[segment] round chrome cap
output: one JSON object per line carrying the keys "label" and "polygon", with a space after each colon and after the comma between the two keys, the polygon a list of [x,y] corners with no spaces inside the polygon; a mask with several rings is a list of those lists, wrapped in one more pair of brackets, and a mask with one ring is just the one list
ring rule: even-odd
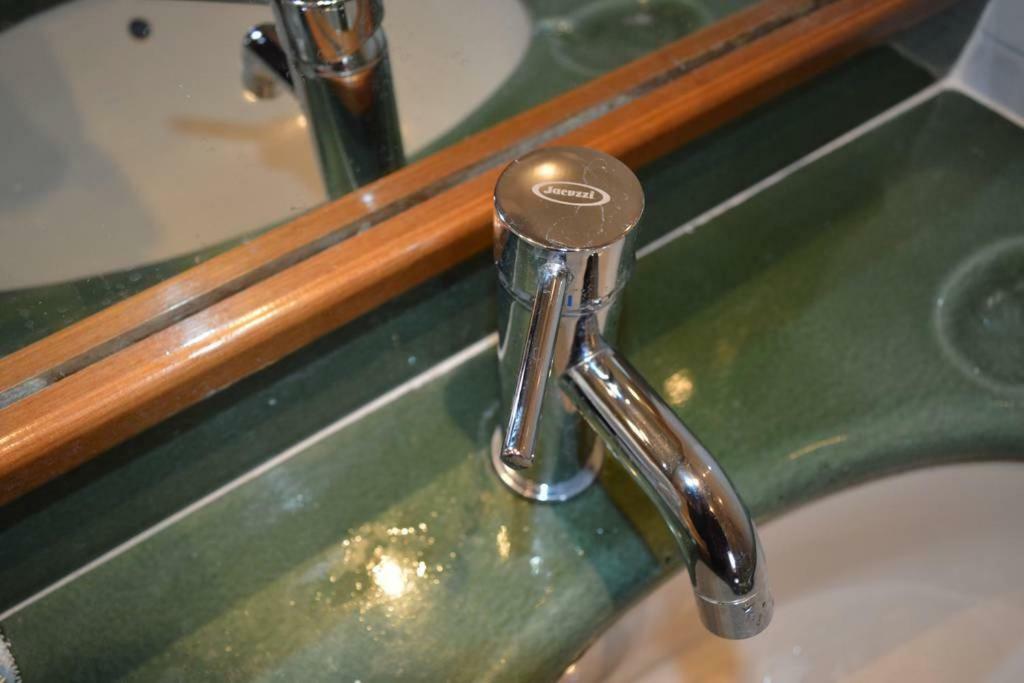
{"label": "round chrome cap", "polygon": [[495,188],[494,202],[497,219],[519,237],[541,248],[572,251],[600,249],[621,241],[638,223],[644,208],[643,190],[634,173],[618,159],[597,150],[571,147],[554,147],[536,150],[511,163],[501,175]]}

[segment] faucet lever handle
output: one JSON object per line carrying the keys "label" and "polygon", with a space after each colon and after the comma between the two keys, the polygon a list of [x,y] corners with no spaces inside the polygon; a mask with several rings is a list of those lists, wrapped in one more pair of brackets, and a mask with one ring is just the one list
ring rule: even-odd
{"label": "faucet lever handle", "polygon": [[513,393],[512,406],[501,452],[501,459],[507,465],[515,469],[527,468],[533,464],[537,439],[537,430],[547,382],[551,367],[559,320],[564,304],[568,272],[564,266],[557,262],[550,262],[540,269],[537,295],[534,301],[529,329]]}

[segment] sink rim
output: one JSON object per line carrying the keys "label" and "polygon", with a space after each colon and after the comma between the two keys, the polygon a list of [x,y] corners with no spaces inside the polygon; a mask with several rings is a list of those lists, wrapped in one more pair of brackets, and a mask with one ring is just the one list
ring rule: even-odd
{"label": "sink rim", "polygon": [[[682,595],[681,609],[672,612],[686,615],[684,620],[676,619],[676,625],[697,642],[688,642],[695,652],[703,646],[703,655],[691,654],[694,658],[707,655],[707,646],[738,650],[756,649],[758,643],[780,635],[774,623],[761,636],[745,641],[728,641],[714,637],[700,627],[687,575],[681,568],[668,573],[625,609],[614,616],[594,638],[575,662],[567,668],[560,681],[564,683],[635,680],[651,683],[663,680],[652,675],[675,656],[679,657],[679,648],[673,645],[642,654],[638,664],[629,660],[631,649],[643,647],[644,642],[634,634],[645,627],[652,629],[650,615],[644,616],[643,611],[655,612],[651,605],[665,593],[671,594],[674,602]],[[998,485],[1017,485],[1024,481],[1024,462],[1011,456],[1002,458],[972,459],[927,463],[890,472],[880,472],[835,490],[823,490],[815,498],[799,501],[787,509],[759,518],[759,526],[766,549],[769,580],[777,577],[774,567],[792,562],[773,562],[773,556],[793,557],[780,551],[777,536],[790,526],[817,524],[821,522],[808,522],[807,517],[831,513],[833,509],[861,507],[876,515],[881,513],[867,504],[870,498],[886,498],[908,500],[907,490],[913,492],[940,477],[956,480],[954,487],[960,493],[964,487],[963,476],[973,480],[965,483],[970,496],[980,490],[972,487],[980,481],[990,477]],[[776,593],[776,614],[784,619],[794,602],[789,587],[782,582],[783,589]],[[1016,641],[1012,665],[1024,673],[1024,633]],[[817,577],[821,580],[812,596],[818,599],[836,591],[837,585],[829,585],[830,577]],[[781,680],[764,672],[750,669],[742,680]],[[607,662],[616,667],[611,678],[605,677],[603,669]],[[796,656],[803,655],[805,649],[797,645],[792,652]],[[883,553],[877,558],[880,563],[894,560]],[[857,577],[855,570],[864,568],[853,566],[854,578],[864,584],[864,577]],[[1012,471],[1011,483],[1004,480],[1006,471]],[[892,518],[896,523],[908,521],[897,515]],[[851,583],[838,586],[843,590],[851,590]],[[752,663],[741,655],[736,658],[742,663]],[[931,500],[941,500],[941,496],[932,495]],[[1019,605],[1024,615],[1024,598]],[[927,511],[920,518],[931,519]],[[677,637],[680,631],[673,631],[671,638]],[[1014,515],[1004,515],[1002,519],[1010,519]],[[1018,553],[1024,559],[1024,547]],[[609,646],[609,638],[618,641]],[[1010,561],[1003,566],[1017,566]],[[1010,548],[1012,544],[1004,544],[1001,548]]]}

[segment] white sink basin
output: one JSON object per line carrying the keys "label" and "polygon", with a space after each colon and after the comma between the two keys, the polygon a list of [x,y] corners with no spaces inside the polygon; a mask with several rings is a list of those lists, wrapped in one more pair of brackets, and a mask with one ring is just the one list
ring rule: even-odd
{"label": "white sink basin", "polygon": [[726,641],[710,635],[699,626],[686,573],[673,578],[624,615],[565,676],[568,681],[598,680],[661,683],[684,681],[782,683],[839,681],[1018,682],[1024,680],[1024,583],[1019,579],[1024,562],[1024,465],[1003,463],[950,466],[906,474],[865,485],[813,503],[761,528],[776,605],[774,621],[764,633],[747,641]]}
{"label": "white sink basin", "polygon": [[[122,0],[74,0],[0,32],[0,267],[0,291],[63,281],[159,261],[228,239],[286,218],[325,200],[312,147],[296,99],[286,94],[271,101],[248,102],[241,87],[241,41],[248,26],[272,20],[270,7],[257,4]],[[406,152],[412,153],[459,122],[493,93],[516,67],[528,44],[531,27],[525,8],[515,0],[481,3],[477,0],[387,0],[385,18]],[[130,37],[127,26],[133,18],[146,18],[152,31],[144,41]]]}

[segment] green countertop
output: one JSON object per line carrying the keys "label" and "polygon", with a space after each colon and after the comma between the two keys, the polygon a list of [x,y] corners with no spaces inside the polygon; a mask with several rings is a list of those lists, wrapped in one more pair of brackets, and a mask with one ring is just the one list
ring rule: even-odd
{"label": "green countertop", "polygon": [[[483,255],[419,288],[88,463],[42,489],[0,509],[0,547],[5,548],[5,562],[0,563],[0,610],[9,607],[199,498],[496,329],[493,291],[496,281],[488,255]],[[889,50],[883,49],[865,55],[645,169],[641,175],[649,199],[639,243],[646,244],[929,84],[930,77]]]}
{"label": "green countertop", "polygon": [[[485,340],[432,374],[405,385],[179,515],[3,621],[27,681],[206,680],[543,680],[557,676],[616,613],[680,564],[655,512],[619,470],[608,466],[599,485],[569,504],[532,505],[503,490],[485,464],[489,437],[498,416],[494,350]],[[943,461],[1024,455],[1024,381],[1019,355],[1024,339],[1024,239],[1019,220],[1024,210],[1024,131],[960,95],[942,93],[645,256],[627,290],[620,346],[721,460],[750,507],[761,519],[848,484],[886,473]],[[4,511],[1,543],[14,563],[2,569],[8,605],[72,566],[81,564],[266,459],[275,442],[287,443],[376,396],[384,374],[392,387],[486,332],[492,313],[490,267],[474,262],[254,377]],[[884,73],[858,63],[647,169],[644,178],[650,209],[642,228],[647,243],[749,184],[839,132],[833,116],[786,118],[786,108],[816,101],[828,113],[838,92],[856,100],[859,116],[928,82],[883,50],[862,59],[889,61],[881,88],[850,88],[859,79]]]}

